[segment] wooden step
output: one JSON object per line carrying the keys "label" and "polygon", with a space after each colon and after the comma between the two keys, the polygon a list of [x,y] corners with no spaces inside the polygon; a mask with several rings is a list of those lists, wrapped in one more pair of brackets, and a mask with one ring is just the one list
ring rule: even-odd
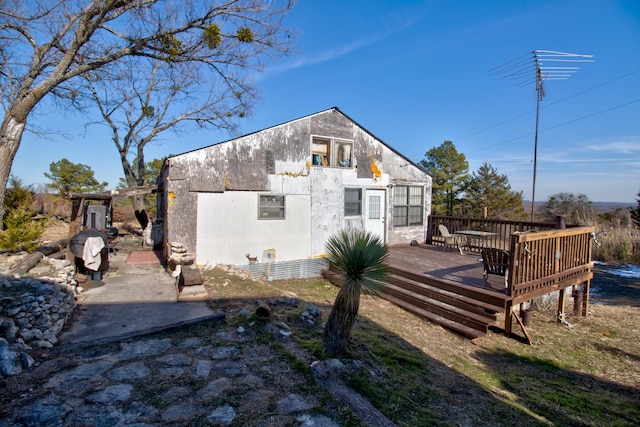
{"label": "wooden step", "polygon": [[486,333],[490,324],[494,323],[494,320],[459,308],[437,300],[405,290],[397,286],[388,284],[383,290],[383,295],[384,299],[388,295],[392,296],[395,300],[400,300],[419,309],[427,311],[456,323]]}
{"label": "wooden step", "polygon": [[503,312],[509,299],[507,295],[492,290],[480,288],[473,286],[457,283],[444,279],[438,279],[421,274],[407,271],[392,267],[389,267],[389,273],[397,275],[447,291],[449,291],[461,296],[472,298],[478,304],[485,303],[492,307],[495,307],[498,312]]}
{"label": "wooden step", "polygon": [[[476,300],[467,295],[474,295],[467,289],[463,289],[463,295],[454,293],[455,287],[447,286],[447,291],[412,278],[420,279],[420,275],[413,275],[409,278],[405,277],[400,270],[400,274],[390,274],[385,282],[381,282],[381,297],[410,312],[415,314],[424,319],[434,322],[471,338],[475,338],[486,334],[490,325],[494,323],[496,319],[495,313],[503,308],[490,302],[501,301],[500,297],[496,298],[489,295],[481,295],[481,300]],[[331,270],[326,270],[322,272],[324,278],[337,286],[341,286],[341,278],[338,272]]]}
{"label": "wooden step", "polygon": [[497,307],[491,304],[476,300],[467,296],[457,294],[451,291],[448,291],[401,276],[395,275],[390,275],[386,280],[386,282],[397,286],[409,291],[434,299],[439,300],[460,308],[489,318],[494,321],[496,320],[496,313],[502,311],[502,307]]}
{"label": "wooden step", "polygon": [[180,288],[188,286],[198,285],[202,285],[204,283],[204,279],[199,269],[196,268],[194,269],[187,266],[183,266],[180,273],[178,280],[178,285]]}
{"label": "wooden step", "polygon": [[402,300],[386,294],[385,299],[402,308],[424,319],[441,325],[447,328],[460,333],[472,339],[484,336],[486,333],[470,327],[456,322],[415,306]]}

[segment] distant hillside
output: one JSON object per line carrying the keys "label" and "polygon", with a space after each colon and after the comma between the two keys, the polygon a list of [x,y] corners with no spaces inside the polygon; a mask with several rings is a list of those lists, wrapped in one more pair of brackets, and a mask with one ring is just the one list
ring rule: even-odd
{"label": "distant hillside", "polygon": [[[634,208],[637,206],[637,202],[631,202],[627,203],[619,202],[592,202],[591,205],[596,213],[606,212],[610,212],[619,209],[623,209]],[[535,207],[536,211],[543,210],[546,203],[546,199],[545,201],[535,202]],[[524,201],[523,205],[526,211],[529,211],[531,207],[531,201]]]}
{"label": "distant hillside", "polygon": [[632,208],[637,206],[637,202],[622,203],[614,202],[592,202],[592,205],[595,210],[599,212],[605,211],[609,211],[619,209],[625,209]]}

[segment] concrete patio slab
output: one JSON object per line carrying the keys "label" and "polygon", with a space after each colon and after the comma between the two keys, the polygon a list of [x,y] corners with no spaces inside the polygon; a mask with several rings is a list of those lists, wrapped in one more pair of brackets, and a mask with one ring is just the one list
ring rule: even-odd
{"label": "concrete patio slab", "polygon": [[[177,292],[175,284],[176,279],[166,272],[152,250],[144,254],[118,252],[110,256],[110,268],[103,278],[104,286],[93,287],[80,295],[78,306],[79,313],[71,326],[60,335],[61,344],[74,344],[116,340],[162,330],[167,328],[225,316],[215,312],[203,301],[178,302]],[[132,263],[126,262],[131,255],[139,260]],[[155,258],[155,262],[149,261]]]}

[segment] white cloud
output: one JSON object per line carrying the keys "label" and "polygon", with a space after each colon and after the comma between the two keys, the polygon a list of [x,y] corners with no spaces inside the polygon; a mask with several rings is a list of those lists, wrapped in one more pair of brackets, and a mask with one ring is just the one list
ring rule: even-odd
{"label": "white cloud", "polygon": [[396,16],[392,25],[386,24],[388,28],[386,31],[377,32],[372,37],[370,34],[362,36],[357,39],[335,47],[310,55],[299,56],[294,60],[271,66],[264,72],[256,76],[256,80],[270,76],[313,65],[330,61],[344,56],[354,51],[374,44],[403,31],[411,27],[421,19],[418,15],[406,20]]}
{"label": "white cloud", "polygon": [[604,143],[596,144],[592,144],[584,147],[589,150],[598,152],[605,151],[612,153],[621,154],[633,154],[640,153],[640,137],[632,137],[627,141],[616,141]]}

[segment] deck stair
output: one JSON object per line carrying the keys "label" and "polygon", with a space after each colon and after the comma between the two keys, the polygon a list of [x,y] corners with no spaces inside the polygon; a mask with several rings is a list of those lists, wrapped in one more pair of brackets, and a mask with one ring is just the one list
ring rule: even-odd
{"label": "deck stair", "polygon": [[[388,276],[382,287],[381,296],[400,307],[423,318],[458,332],[471,338],[476,338],[486,334],[490,326],[496,322],[497,314],[504,312],[507,296],[495,291],[438,279],[431,278],[425,275],[406,271],[390,266]],[[338,277],[336,272],[329,270],[323,273],[324,277],[333,283],[337,283]]]}

